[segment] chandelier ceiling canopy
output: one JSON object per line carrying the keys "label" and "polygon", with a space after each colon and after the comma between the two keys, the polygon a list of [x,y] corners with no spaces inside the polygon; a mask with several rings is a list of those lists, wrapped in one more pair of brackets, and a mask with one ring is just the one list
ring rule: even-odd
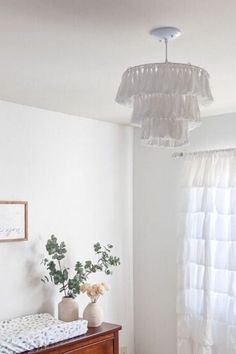
{"label": "chandelier ceiling canopy", "polygon": [[189,143],[189,131],[200,126],[201,122],[199,105],[206,105],[212,102],[213,100],[209,84],[209,75],[207,71],[199,67],[190,64],[174,63],[168,61],[167,56],[167,49],[168,41],[179,36],[180,32],[177,28],[171,27],[163,27],[152,30],[151,34],[155,35],[159,40],[164,41],[166,50],[165,62],[146,64],[128,68],[123,74],[120,86],[116,97],[116,101],[121,104],[131,106],[133,109],[131,124],[141,128],[141,139],[143,144],[149,146],[176,147],[185,145]]}

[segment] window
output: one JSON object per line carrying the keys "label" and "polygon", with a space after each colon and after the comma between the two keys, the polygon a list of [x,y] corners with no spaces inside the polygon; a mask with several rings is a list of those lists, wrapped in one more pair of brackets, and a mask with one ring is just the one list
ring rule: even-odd
{"label": "window", "polygon": [[186,159],[185,164],[182,189],[183,201],[178,232],[179,240],[178,271],[178,293],[177,302],[178,324],[178,354],[236,354],[236,348],[236,152],[201,153]]}

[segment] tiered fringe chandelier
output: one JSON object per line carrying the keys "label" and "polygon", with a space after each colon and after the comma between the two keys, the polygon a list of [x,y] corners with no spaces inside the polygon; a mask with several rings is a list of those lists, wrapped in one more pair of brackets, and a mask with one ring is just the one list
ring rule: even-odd
{"label": "tiered fringe chandelier", "polygon": [[141,139],[144,145],[166,147],[176,147],[185,145],[189,143],[189,131],[200,126],[201,122],[199,105],[206,105],[212,102],[213,100],[209,84],[209,75],[207,71],[199,67],[190,64],[174,63],[168,61],[167,54],[168,41],[177,37],[181,34],[179,29],[172,27],[163,27],[152,30],[151,34],[155,35],[159,40],[164,41],[166,51],[165,62],[146,64],[128,68],[123,74],[120,86],[116,97],[116,101],[121,104],[133,106],[133,110],[131,124],[141,128]]}

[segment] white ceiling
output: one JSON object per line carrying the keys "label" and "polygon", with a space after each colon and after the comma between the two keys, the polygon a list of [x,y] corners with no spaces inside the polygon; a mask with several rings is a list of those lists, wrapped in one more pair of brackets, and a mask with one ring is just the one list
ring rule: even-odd
{"label": "white ceiling", "polygon": [[80,116],[122,123],[129,123],[130,110],[115,103],[114,98],[123,72],[127,67],[148,62],[163,61],[163,46],[147,33],[155,26],[170,25],[180,27],[184,35],[170,44],[169,54],[170,60],[186,62],[201,66],[208,70],[211,76],[211,84],[215,103],[203,111],[203,115],[210,115],[236,111],[236,48],[235,44],[236,26],[236,0],[231,0],[62,0],[0,0],[0,99]]}

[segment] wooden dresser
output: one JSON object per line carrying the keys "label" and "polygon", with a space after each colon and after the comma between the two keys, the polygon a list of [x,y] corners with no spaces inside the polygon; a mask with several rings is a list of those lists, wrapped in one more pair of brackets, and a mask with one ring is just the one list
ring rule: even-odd
{"label": "wooden dresser", "polygon": [[89,328],[87,334],[65,341],[54,344],[42,349],[38,349],[30,351],[25,352],[25,354],[37,353],[40,354],[104,354],[119,354],[119,330],[121,330],[121,326],[107,323],[103,323],[100,327],[94,328]]}

